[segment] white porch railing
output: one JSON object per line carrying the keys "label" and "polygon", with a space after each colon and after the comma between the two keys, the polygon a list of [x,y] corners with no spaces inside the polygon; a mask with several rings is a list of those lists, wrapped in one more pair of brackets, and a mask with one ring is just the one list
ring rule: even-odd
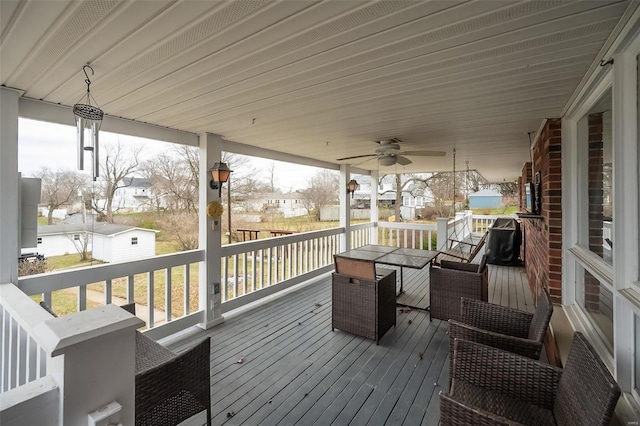
{"label": "white porch railing", "polygon": [[119,411],[105,414],[98,412],[105,422],[131,424],[134,416],[134,366],[135,331],[143,322],[123,310],[111,305],[94,310],[75,313],[64,318],[55,318],[42,308],[12,283],[0,284],[0,366],[0,416],[3,425],[10,426],[33,424],[61,425],[66,424],[87,424],[87,417],[90,411],[118,401]]}
{"label": "white porch railing", "polygon": [[[340,235],[344,232],[344,228],[333,228],[324,230],[307,232],[222,246],[221,251],[222,273],[222,291],[223,313],[230,310],[256,300],[263,295],[271,294],[283,288],[324,273],[333,263],[333,255],[338,253],[340,245]],[[254,294],[263,289],[260,296]],[[241,296],[255,295],[251,297],[241,297]]]}
{"label": "white porch railing", "polygon": [[378,222],[379,236],[379,244],[407,248],[431,250],[436,250],[435,243],[433,238],[437,229],[436,225],[430,224],[415,224],[399,222]]}
{"label": "white porch railing", "polygon": [[36,304],[13,284],[8,284],[0,284],[0,325],[2,340],[0,358],[2,367],[0,371],[0,392],[5,392],[46,376],[47,372],[47,361],[48,355],[44,349],[41,339],[35,331],[35,326],[54,317]]}
{"label": "white porch railing", "polygon": [[364,246],[372,243],[372,232],[375,230],[373,221],[366,223],[358,224],[350,226],[351,232],[351,248],[356,248]]}
{"label": "white porch railing", "polygon": [[472,215],[471,228],[471,233],[476,234],[484,234],[499,216],[497,215]]}
{"label": "white porch railing", "polygon": [[[190,316],[197,311],[198,291],[197,281],[198,277],[197,269],[198,263],[204,261],[204,250],[193,250],[127,262],[100,265],[63,271],[20,277],[18,287],[28,295],[42,294],[44,301],[53,308],[57,308],[51,295],[54,291],[71,289],[76,292],[76,311],[82,311],[90,307],[109,304],[117,297],[124,299],[125,304],[135,302],[145,309],[137,310],[140,317],[146,321],[148,328],[154,328],[158,323],[174,321],[178,318]],[[198,318],[194,317],[189,322],[196,325]],[[180,302],[180,310],[174,309],[174,304]],[[113,293],[117,287],[118,294]]]}

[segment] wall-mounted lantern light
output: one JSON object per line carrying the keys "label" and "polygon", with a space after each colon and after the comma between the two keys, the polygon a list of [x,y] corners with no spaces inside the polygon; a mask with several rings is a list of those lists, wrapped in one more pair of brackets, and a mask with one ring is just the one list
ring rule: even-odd
{"label": "wall-mounted lantern light", "polygon": [[347,194],[349,194],[350,193],[352,198],[355,191],[356,190],[359,188],[359,185],[356,180],[352,179],[348,182],[347,187]]}
{"label": "wall-mounted lantern light", "polygon": [[212,168],[208,171],[211,173],[212,180],[210,181],[210,185],[211,189],[217,189],[219,192],[219,197],[221,196],[222,184],[228,181],[231,172],[232,172],[224,162],[216,162]]}

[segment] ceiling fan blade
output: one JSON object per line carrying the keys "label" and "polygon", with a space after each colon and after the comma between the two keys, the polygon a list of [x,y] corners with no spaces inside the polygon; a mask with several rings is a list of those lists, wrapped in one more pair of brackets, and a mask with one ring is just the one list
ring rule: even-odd
{"label": "ceiling fan blade", "polygon": [[351,159],[369,157],[375,157],[378,155],[376,154],[366,154],[368,155],[363,155],[353,156],[336,159],[336,161],[348,160]]}
{"label": "ceiling fan blade", "polygon": [[402,151],[399,153],[405,155],[424,156],[446,156],[446,152],[442,151]]}
{"label": "ceiling fan blade", "polygon": [[397,163],[404,166],[405,165],[411,164],[412,162],[411,160],[405,157],[398,155],[396,156],[397,162]]}

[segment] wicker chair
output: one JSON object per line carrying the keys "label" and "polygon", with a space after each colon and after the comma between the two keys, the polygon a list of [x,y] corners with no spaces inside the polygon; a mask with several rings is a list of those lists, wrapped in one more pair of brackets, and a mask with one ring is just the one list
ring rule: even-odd
{"label": "wicker chair", "polygon": [[136,373],[135,380],[135,426],[146,425],[160,425],[173,426],[205,410],[207,411],[207,424],[211,426],[210,381],[210,338],[208,337],[191,349],[175,356],[167,361],[148,369]]}
{"label": "wicker chair", "polygon": [[450,393],[440,392],[440,424],[444,426],[453,425],[505,425],[509,424],[540,425],[608,425],[621,392],[619,387],[590,344],[581,333],[576,331],[565,368],[561,369],[540,362],[484,345],[457,339],[455,343],[453,381]]}
{"label": "wicker chair", "polygon": [[483,255],[480,264],[468,264],[441,260],[440,267],[431,266],[430,271],[430,318],[446,320],[452,319],[461,320],[460,298],[464,297],[484,301],[488,301],[488,278],[487,255]]}
{"label": "wicker chair", "polygon": [[337,255],[334,258],[337,272],[333,273],[332,280],[332,330],[339,329],[366,338],[375,340],[377,345],[382,337],[391,327],[396,325],[396,304],[395,300],[396,282],[396,270],[387,270],[387,274],[381,277],[377,277],[374,261],[345,258]]}
{"label": "wicker chair", "polygon": [[[540,356],[544,340],[553,311],[553,304],[548,292],[545,288],[538,299],[536,310],[533,314],[498,305],[465,298],[461,298],[461,321],[449,320],[450,354],[453,354],[454,339],[462,339],[491,346],[538,360]],[[451,377],[453,357],[450,357],[450,384]]]}

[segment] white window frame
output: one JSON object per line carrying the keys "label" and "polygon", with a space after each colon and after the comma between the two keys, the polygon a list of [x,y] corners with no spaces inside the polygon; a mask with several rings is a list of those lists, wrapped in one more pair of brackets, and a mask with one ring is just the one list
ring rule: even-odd
{"label": "white window frame", "polygon": [[[630,403],[640,408],[640,396],[636,390],[635,377],[635,357],[640,357],[634,346],[634,315],[640,315],[639,232],[638,225],[640,180],[639,171],[639,142],[638,137],[640,126],[638,103],[640,98],[640,73],[638,64],[640,52],[640,8],[634,11],[632,17],[619,36],[602,55],[602,59],[614,59],[614,64],[594,68],[582,92],[578,94],[563,116],[562,134],[563,196],[563,305],[572,327],[585,333],[602,359],[612,372],[622,390],[634,398],[623,398],[627,403],[618,405],[617,412],[630,413]],[[608,88],[612,87],[613,133],[613,152],[614,172],[613,179],[615,220],[612,228],[613,252],[613,265],[608,265],[596,255],[577,244],[580,224],[579,198],[575,194],[580,194],[587,179],[581,180],[579,174],[584,165],[579,164],[578,146],[579,134],[578,122]],[[613,329],[614,337],[613,354],[608,353],[606,345],[587,316],[576,303],[576,282],[578,265],[582,266],[602,282],[608,283],[613,291]]]}
{"label": "white window frame", "polygon": [[138,237],[136,235],[135,237],[131,237],[131,245],[138,245],[139,241]]}

